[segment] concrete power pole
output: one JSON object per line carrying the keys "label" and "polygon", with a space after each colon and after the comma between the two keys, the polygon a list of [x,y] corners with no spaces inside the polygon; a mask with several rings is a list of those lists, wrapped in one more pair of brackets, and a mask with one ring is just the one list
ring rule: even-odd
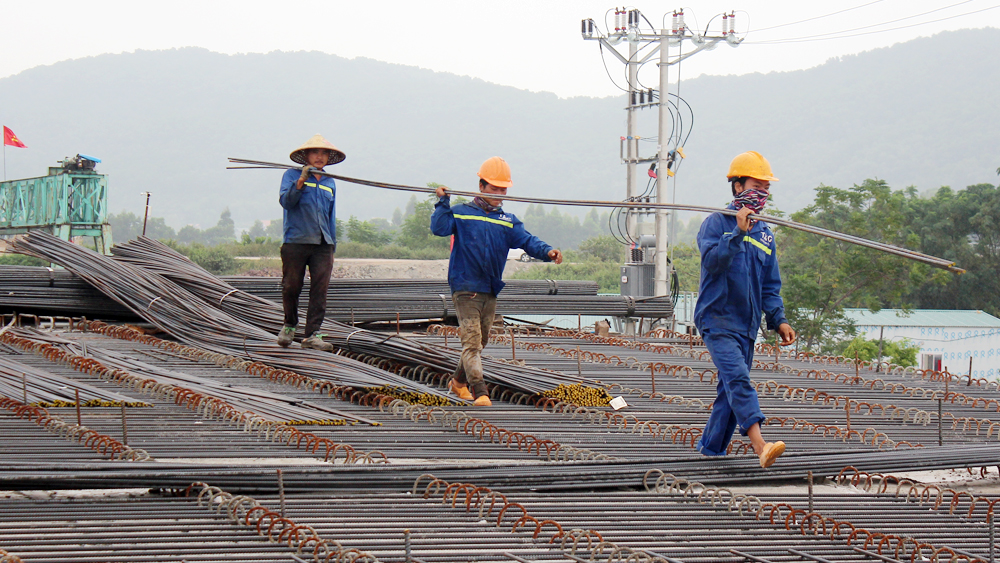
{"label": "concrete power pole", "polygon": [[[598,41],[621,62],[627,66],[628,83],[626,91],[626,103],[627,119],[624,156],[626,167],[626,194],[630,200],[638,195],[636,165],[640,162],[657,162],[656,203],[668,203],[667,182],[674,174],[672,168],[683,155],[680,134],[674,136],[669,91],[668,68],[705,49],[711,49],[723,40],[735,48],[742,40],[735,35],[735,14],[721,14],[722,30],[718,35],[687,29],[683,9],[672,13],[671,29],[641,31],[640,21],[645,19],[638,10],[620,10],[615,8],[615,30],[607,29],[604,34],[593,19],[582,20],[581,30],[583,39]],[[644,159],[638,152],[636,102],[639,67],[659,52],[658,132],[657,155]],[[669,212],[660,209],[655,212],[654,292],[656,296],[669,296],[669,282],[672,272],[668,260],[670,240]],[[626,225],[631,238],[639,241],[637,219],[642,212],[631,208],[627,213]],[[628,44],[628,59],[614,47],[624,39]],[[642,44],[656,44],[653,49],[637,61]],[[690,41],[694,48],[684,52],[684,41]],[[676,45],[676,53],[671,60],[670,45]],[[653,105],[652,92],[649,92],[649,106]]]}
{"label": "concrete power pole", "polygon": [[[637,133],[637,117],[634,99],[635,86],[637,82],[637,65],[635,60],[638,46],[636,42],[629,41],[628,75],[628,87],[626,92],[627,132],[625,141],[626,147],[626,176],[627,196],[629,200],[638,195],[636,172],[636,164],[638,143],[634,140]],[[627,230],[632,236],[636,236],[637,226],[637,215],[630,212],[627,216]]]}
{"label": "concrete power pole", "polygon": [[[660,35],[659,87],[660,92],[658,116],[657,171],[657,182],[656,203],[667,203],[667,183],[670,178],[668,171],[671,165],[667,148],[671,132],[672,120],[668,121],[670,115],[668,90],[669,48],[669,31],[661,28]],[[655,234],[656,242],[654,259],[655,263],[655,295],[660,296],[669,295],[669,280],[672,274],[672,264],[668,264],[668,224],[669,215],[666,209],[656,209]]]}

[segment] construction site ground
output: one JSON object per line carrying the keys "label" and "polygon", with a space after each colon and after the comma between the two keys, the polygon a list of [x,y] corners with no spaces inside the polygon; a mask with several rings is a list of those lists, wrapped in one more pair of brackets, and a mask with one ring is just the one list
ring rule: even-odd
{"label": "construction site ground", "polygon": [[[273,335],[282,324],[281,306],[218,279],[151,240],[120,247],[115,258],[102,257],[40,233],[17,242],[69,266],[90,286],[88,294],[57,271],[10,270],[1,294],[33,307],[90,303],[91,312],[109,314],[114,304],[146,322],[142,327],[64,316],[5,313],[0,338],[0,490],[0,548],[28,562],[262,561],[372,563],[463,563],[469,561],[637,563],[892,563],[910,561],[994,563],[993,506],[999,504],[998,385],[894,366],[875,366],[758,346],[751,374],[766,418],[765,438],[787,442],[789,451],[765,470],[739,434],[725,457],[702,457],[696,447],[717,392],[718,374],[700,338],[663,329],[632,337],[511,324],[496,327],[483,352],[493,406],[480,409],[446,391],[462,350],[456,326],[428,316],[412,330],[392,322],[402,309],[372,281],[340,297],[383,317],[379,331],[326,320],[323,330],[336,353],[276,345]],[[574,316],[608,301],[608,296],[553,294],[544,282],[523,297],[547,315],[552,303]],[[402,276],[414,265],[389,261]],[[610,398],[623,398],[628,406],[612,408]],[[115,302],[96,301],[96,290]]]}

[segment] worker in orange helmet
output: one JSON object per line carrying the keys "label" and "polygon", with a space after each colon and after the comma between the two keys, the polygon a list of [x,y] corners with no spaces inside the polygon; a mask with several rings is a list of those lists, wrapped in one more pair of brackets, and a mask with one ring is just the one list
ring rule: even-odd
{"label": "worker in orange helmet", "polygon": [[727,175],[735,199],[727,208],[738,211],[735,216],[713,213],[702,223],[697,239],[701,257],[701,281],[694,319],[718,372],[717,396],[708,421],[697,446],[704,455],[725,456],[734,431],[738,428],[741,435],[748,436],[762,467],[769,467],[785,450],[784,442],[765,442],[759,426],[766,420],[760,408],[756,390],[750,379],[755,340],[764,314],[768,328],[777,331],[783,346],[795,342],[796,334],[785,318],[774,236],[765,223],[753,220],[752,216],[761,212],[769,196],[770,183],[778,180],[772,173],[769,162],[757,152],[750,151],[734,157]]}
{"label": "worker in orange helmet", "polygon": [[477,406],[491,406],[483,374],[481,351],[488,341],[496,309],[497,296],[504,286],[502,276],[510,248],[520,248],[533,257],[543,261],[562,262],[562,253],[526,231],[522,222],[502,209],[502,198],[512,184],[510,167],[504,159],[492,156],[482,164],[478,173],[481,196],[475,198],[472,202],[451,207],[446,186],[437,187],[436,194],[439,198],[431,219],[431,231],[438,236],[455,236],[450,256],[448,277],[459,322],[459,330],[463,348],[459,368],[449,383],[450,390],[464,400],[474,400]]}

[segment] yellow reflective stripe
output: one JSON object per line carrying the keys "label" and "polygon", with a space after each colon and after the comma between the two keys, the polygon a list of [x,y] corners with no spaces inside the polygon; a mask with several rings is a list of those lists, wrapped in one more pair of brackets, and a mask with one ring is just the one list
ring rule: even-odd
{"label": "yellow reflective stripe", "polygon": [[767,255],[771,255],[772,252],[770,248],[759,241],[749,236],[744,236],[744,241],[750,243],[764,251]]}
{"label": "yellow reflective stripe", "polygon": [[482,216],[462,215],[455,214],[454,216],[456,219],[473,220],[477,220],[492,223],[511,228],[513,227],[513,223],[509,222]]}
{"label": "yellow reflective stripe", "polygon": [[305,182],[304,185],[310,187],[315,187],[324,190],[328,192],[332,195],[333,193],[333,189],[324,185],[311,182]]}

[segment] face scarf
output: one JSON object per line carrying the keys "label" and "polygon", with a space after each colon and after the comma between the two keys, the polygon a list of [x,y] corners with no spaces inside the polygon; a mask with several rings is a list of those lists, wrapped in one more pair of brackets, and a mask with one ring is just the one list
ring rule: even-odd
{"label": "face scarf", "polygon": [[492,213],[497,211],[502,208],[499,206],[494,206],[487,203],[485,199],[478,196],[474,198],[474,204],[476,205],[484,211],[488,213]]}
{"label": "face scarf", "polygon": [[736,196],[733,202],[737,210],[746,207],[757,213],[761,212],[765,206],[769,195],[766,191],[754,189],[747,189]]}

